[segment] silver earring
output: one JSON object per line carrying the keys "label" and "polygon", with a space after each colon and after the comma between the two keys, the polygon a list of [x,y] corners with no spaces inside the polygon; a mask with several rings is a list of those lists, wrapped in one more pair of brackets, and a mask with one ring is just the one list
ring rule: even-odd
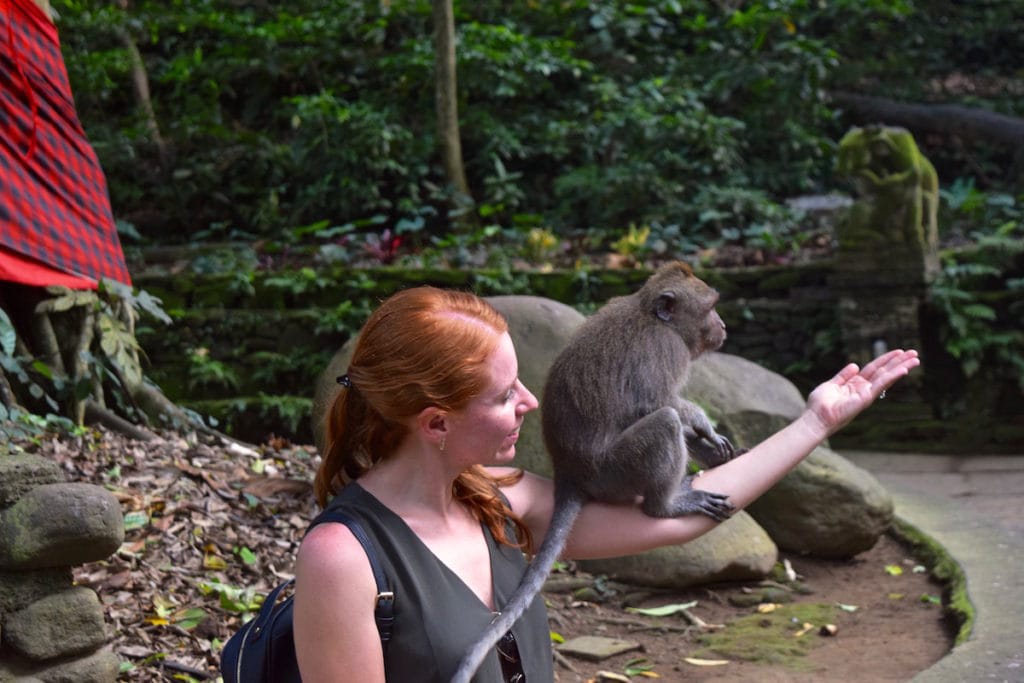
{"label": "silver earring", "polygon": [[444,452],[446,448],[446,437],[442,436],[439,446],[440,452]]}

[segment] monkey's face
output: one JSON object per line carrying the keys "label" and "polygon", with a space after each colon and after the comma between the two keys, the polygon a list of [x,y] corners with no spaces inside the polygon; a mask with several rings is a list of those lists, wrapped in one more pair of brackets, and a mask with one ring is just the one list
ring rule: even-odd
{"label": "monkey's face", "polygon": [[657,318],[673,327],[683,340],[691,354],[695,357],[707,352],[716,350],[722,346],[726,339],[726,325],[715,309],[719,299],[719,293],[700,279],[688,273],[673,273],[669,270],[669,276],[673,281],[661,283],[664,287],[657,296],[654,302],[654,312]]}
{"label": "monkey's face", "polygon": [[[702,343],[699,353],[703,353],[719,349],[724,343],[726,339],[726,325],[712,304],[711,308],[705,315],[701,330]],[[714,300],[717,302],[717,293]]]}

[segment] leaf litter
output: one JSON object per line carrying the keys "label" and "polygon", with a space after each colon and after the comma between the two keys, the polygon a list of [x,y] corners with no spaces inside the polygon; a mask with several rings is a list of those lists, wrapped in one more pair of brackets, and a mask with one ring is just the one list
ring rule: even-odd
{"label": "leaf litter", "polygon": [[123,659],[121,681],[216,680],[221,646],[276,585],[289,577],[300,539],[317,510],[310,486],[319,459],[312,446],[298,446],[279,439],[253,449],[204,435],[167,433],[157,442],[141,442],[100,428],[80,437],[55,438],[22,447],[58,462],[70,481],[86,481],[106,488],[120,503],[125,521],[125,540],[117,552],[106,560],[74,568],[75,583],[95,589],[104,605],[114,651]]}

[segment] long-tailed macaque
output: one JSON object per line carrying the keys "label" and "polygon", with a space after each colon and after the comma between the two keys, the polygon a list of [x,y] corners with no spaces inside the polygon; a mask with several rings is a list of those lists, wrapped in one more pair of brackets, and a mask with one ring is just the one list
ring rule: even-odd
{"label": "long-tailed macaque", "polygon": [[692,273],[688,265],[678,262],[662,266],[634,295],[612,299],[582,325],[550,369],[540,407],[544,441],[553,462],[555,502],[549,529],[520,583],[503,610],[461,661],[452,683],[467,683],[485,658],[540,591],[554,561],[560,556],[577,515],[587,501],[633,504],[642,496],[641,509],[651,517],[674,517],[698,512],[722,522],[734,508],[723,495],[692,488],[688,467],[688,441],[705,466],[715,466],[735,456],[732,444],[716,432],[702,408],[680,397],[692,359],[719,348],[726,339],[725,325],[715,309],[719,294]]}

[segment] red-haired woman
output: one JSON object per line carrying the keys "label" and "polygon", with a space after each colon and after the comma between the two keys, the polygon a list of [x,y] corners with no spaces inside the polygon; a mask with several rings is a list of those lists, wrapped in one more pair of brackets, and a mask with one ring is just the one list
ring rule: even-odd
{"label": "red-haired woman", "polygon": [[[396,595],[394,635],[384,649],[374,619],[376,585],[365,551],[346,526],[328,523],[317,526],[304,539],[297,558],[294,627],[297,656],[305,683],[449,682],[460,659],[514,590],[526,566],[523,551],[545,535],[554,502],[551,481],[510,467],[523,417],[538,406],[537,398],[519,381],[517,360],[505,320],[486,301],[467,293],[419,287],[394,294],[373,313],[361,332],[339,394],[325,416],[327,447],[314,487],[320,504],[339,508],[359,520],[380,552],[382,566]],[[739,458],[705,472],[694,485],[726,494],[738,510],[767,490],[825,439],[869,405],[880,393],[918,364],[916,352],[891,351],[861,369],[851,365],[812,392],[803,416]],[[716,522],[702,515],[654,520],[637,507],[588,504],[578,518],[564,555],[578,559],[632,554],[663,545],[684,543],[711,529]],[[549,631],[542,599],[538,599],[512,629],[517,654],[514,662],[491,656],[473,680],[549,682],[553,677]]]}

